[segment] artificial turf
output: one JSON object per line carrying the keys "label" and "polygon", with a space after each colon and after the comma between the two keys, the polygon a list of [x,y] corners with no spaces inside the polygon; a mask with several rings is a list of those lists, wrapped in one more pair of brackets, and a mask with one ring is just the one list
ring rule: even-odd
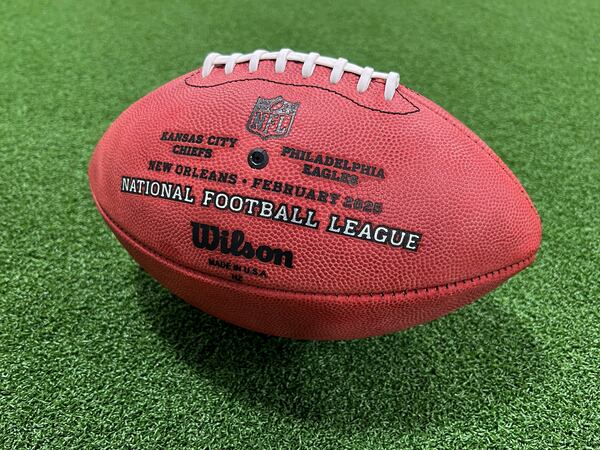
{"label": "artificial turf", "polygon": [[[545,448],[554,447],[599,448],[600,440],[600,5],[597,1],[411,2],[244,2],[136,1],[2,1],[0,14],[0,448],[358,448],[449,447]],[[536,264],[477,303],[430,324],[388,336],[348,342],[301,342],[258,335],[216,320],[171,295],[137,267],[107,229],[93,205],[87,183],[86,167],[95,144],[111,121],[133,101],[172,78],[198,67],[207,52],[249,52],[256,48],[278,49],[284,47],[347,58],[354,63],[401,72],[402,82],[438,102],[477,132],[515,172],[537,205],[544,225],[543,243]]]}

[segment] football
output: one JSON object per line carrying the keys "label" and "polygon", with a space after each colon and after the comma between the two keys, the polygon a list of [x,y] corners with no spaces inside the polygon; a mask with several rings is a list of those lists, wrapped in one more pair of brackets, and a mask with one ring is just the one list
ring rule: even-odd
{"label": "football", "polygon": [[138,264],[170,291],[201,310],[236,325],[267,334],[300,339],[349,339],[386,334],[433,320],[483,296],[532,263],[541,241],[541,221],[531,200],[513,173],[480,138],[438,105],[400,84],[398,73],[383,73],[336,58],[284,50],[273,52],[258,50],[250,54],[208,54],[201,68],[173,80],[134,103],[115,120],[98,143],[89,165],[89,180],[94,200],[107,225]]}

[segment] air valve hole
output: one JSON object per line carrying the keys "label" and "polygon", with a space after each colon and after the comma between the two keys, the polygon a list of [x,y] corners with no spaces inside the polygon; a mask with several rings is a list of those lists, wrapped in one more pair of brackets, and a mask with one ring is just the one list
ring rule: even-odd
{"label": "air valve hole", "polygon": [[269,159],[268,154],[265,149],[259,148],[255,148],[250,151],[248,157],[248,162],[251,168],[256,169],[261,169],[265,167],[268,163]]}

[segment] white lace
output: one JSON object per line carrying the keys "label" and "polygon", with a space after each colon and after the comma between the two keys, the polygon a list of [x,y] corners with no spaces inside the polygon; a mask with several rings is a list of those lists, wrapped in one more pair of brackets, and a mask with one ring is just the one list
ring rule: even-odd
{"label": "white lace", "polygon": [[312,74],[316,65],[332,68],[330,82],[337,85],[346,71],[360,76],[357,86],[357,92],[364,93],[368,88],[372,79],[380,79],[385,80],[384,97],[386,101],[391,101],[399,84],[399,74],[395,72],[384,73],[375,71],[370,67],[363,67],[350,63],[345,58],[337,58],[325,57],[313,52],[307,54],[293,51],[289,49],[283,49],[277,52],[269,52],[265,50],[257,50],[250,54],[235,53],[230,55],[223,55],[216,53],[211,53],[206,56],[202,68],[202,77],[207,77],[212,71],[215,66],[224,66],[224,71],[227,75],[232,73],[236,64],[249,63],[248,69],[250,73],[257,72],[261,60],[275,60],[275,72],[280,73],[284,72],[288,61],[303,62],[302,71],[303,78],[309,78]]}

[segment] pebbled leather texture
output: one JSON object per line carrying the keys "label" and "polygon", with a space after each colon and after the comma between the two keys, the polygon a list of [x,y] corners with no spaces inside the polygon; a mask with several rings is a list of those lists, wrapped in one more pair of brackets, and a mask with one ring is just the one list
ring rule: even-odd
{"label": "pebbled leather texture", "polygon": [[[238,64],[228,76],[219,65],[204,79],[198,70],[175,79],[133,104],[111,125],[97,146],[89,166],[90,185],[96,202],[106,222],[134,259],[164,286],[198,308],[237,325],[265,333],[303,339],[347,339],[389,333],[437,318],[484,295],[533,261],[541,239],[541,225],[537,212],[518,180],[486,144],[442,108],[401,85],[390,103],[383,98],[383,82],[374,79],[365,93],[356,92],[357,76],[346,72],[339,83],[331,84],[329,68],[317,67],[311,77],[302,79],[300,63],[288,62],[284,73],[274,73],[274,61],[262,61],[256,73],[248,73],[248,64]],[[243,231],[245,243],[293,252],[293,268],[193,245],[192,221],[229,231]],[[312,210],[320,225],[316,228],[201,205],[205,189]],[[417,233],[421,238],[416,252],[327,231],[330,215]],[[246,127],[258,98],[279,98],[299,104],[287,136],[264,139]],[[282,156],[285,147],[308,151],[315,155],[383,169],[383,177],[336,169],[357,176],[356,186],[305,173],[305,164],[321,170],[336,168]],[[122,176],[187,185],[195,199],[194,204],[122,191]],[[275,182],[322,192],[322,201],[272,190]],[[270,160],[264,169],[256,170],[248,164],[248,153],[257,147],[266,150]],[[211,157],[184,156],[172,152],[175,145],[210,148]],[[202,144],[161,140],[165,132],[203,135]],[[209,136],[235,138],[234,147],[207,144]],[[170,172],[149,170],[150,161],[172,164]],[[218,173],[235,174],[235,182],[218,182]],[[381,204],[380,213],[363,210],[368,201]],[[256,179],[271,181],[266,191]],[[206,177],[192,178],[204,170]],[[214,170],[216,180],[207,176]],[[333,205],[331,194],[339,197]]]}

